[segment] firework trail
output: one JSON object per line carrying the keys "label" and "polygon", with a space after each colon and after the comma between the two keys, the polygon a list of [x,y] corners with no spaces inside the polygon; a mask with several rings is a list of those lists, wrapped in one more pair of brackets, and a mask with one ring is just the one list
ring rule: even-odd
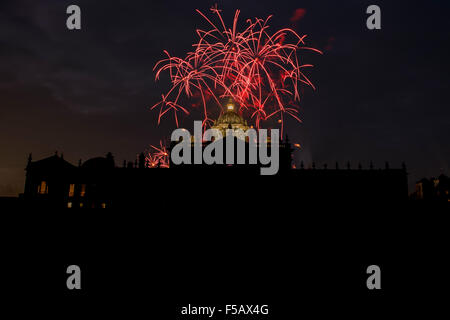
{"label": "firework trail", "polygon": [[190,114],[189,110],[181,105],[180,100],[182,95],[188,98],[201,100],[204,128],[211,126],[213,116],[223,112],[220,98],[231,97],[238,103],[240,113],[245,113],[255,127],[260,128],[263,122],[276,119],[283,132],[284,117],[288,115],[301,122],[298,112],[298,104],[300,100],[300,84],[315,88],[303,71],[314,66],[310,64],[302,64],[298,54],[300,50],[309,50],[322,54],[319,50],[305,46],[306,35],[300,36],[293,29],[285,28],[270,34],[269,27],[270,16],[266,19],[248,19],[246,28],[242,31],[238,31],[239,9],[235,13],[232,28],[227,28],[217,7],[212,7],[211,11],[218,21],[217,25],[198,9],[197,11],[206,21],[211,28],[204,30],[197,30],[198,42],[193,44],[194,51],[188,53],[184,59],[172,56],[166,51],[167,58],[160,61],[153,67],[156,72],[155,80],[159,80],[161,72],[168,72],[172,87],[151,109],[159,108],[158,124],[169,111],[173,111],[175,122],[178,127],[178,113]]}

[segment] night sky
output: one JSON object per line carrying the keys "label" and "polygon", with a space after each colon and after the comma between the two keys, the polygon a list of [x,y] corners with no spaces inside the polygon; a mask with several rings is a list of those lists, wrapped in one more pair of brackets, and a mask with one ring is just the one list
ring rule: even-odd
{"label": "night sky", "polygon": [[[171,118],[157,127],[157,111],[149,111],[149,107],[156,103],[167,87],[167,81],[154,82],[153,65],[162,58],[164,49],[175,55],[184,56],[196,39],[195,29],[208,26],[196,12],[197,8],[205,12],[216,2],[222,10],[226,23],[231,24],[235,9],[241,9],[241,24],[246,18],[274,16],[271,24],[272,28],[293,27],[301,34],[308,34],[307,44],[323,50],[325,55],[305,54],[304,61],[316,65],[307,73],[318,89],[305,88],[301,106],[302,125],[288,120],[287,131],[291,141],[302,144],[303,149],[296,152],[296,163],[303,159],[307,165],[313,161],[320,167],[326,161],[331,167],[338,160],[343,168],[348,160],[356,168],[359,161],[367,168],[371,159],[377,167],[384,167],[384,162],[389,160],[391,167],[400,167],[403,160],[408,166],[410,186],[419,178],[449,174],[450,158],[450,114],[449,105],[450,83],[450,62],[449,1],[301,1],[243,1],[125,1],[1,0],[0,8],[0,195],[16,195],[23,191],[27,155],[32,151],[34,160],[52,155],[57,150],[73,163],[112,152],[120,166],[124,159],[134,160],[137,153],[167,137],[175,127]],[[71,4],[80,5],[82,13],[82,30],[70,32],[66,27],[66,7]],[[366,7],[371,4],[380,5],[382,12],[382,29],[371,31],[366,28]],[[297,22],[294,13],[300,7],[307,13]]]}

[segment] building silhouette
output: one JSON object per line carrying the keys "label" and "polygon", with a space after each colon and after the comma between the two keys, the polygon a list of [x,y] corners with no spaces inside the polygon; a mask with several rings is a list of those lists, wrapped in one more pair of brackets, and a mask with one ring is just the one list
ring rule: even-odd
{"label": "building silhouette", "polygon": [[[223,136],[231,129],[234,143],[234,164],[175,164],[170,161],[170,168],[163,168],[153,163],[149,165],[146,157],[142,152],[134,161],[124,162],[122,166],[117,166],[112,154],[108,153],[105,157],[98,157],[73,165],[57,154],[41,160],[35,161],[29,156],[26,172],[26,180],[24,193],[21,197],[25,205],[34,206],[76,209],[91,208],[153,208],[155,204],[197,202],[216,208],[219,202],[223,208],[235,208],[237,204],[229,199],[237,198],[246,201],[282,203],[292,201],[366,201],[373,202],[408,200],[407,177],[406,167],[391,169],[387,163],[383,169],[375,169],[372,163],[364,170],[360,164],[353,170],[349,162],[341,168],[337,162],[334,166],[323,165],[320,169],[314,162],[308,165],[308,169],[301,163],[300,168],[292,168],[292,146],[287,138],[278,142],[279,150],[279,170],[274,176],[261,176],[261,167],[266,166],[258,160],[256,163],[249,160],[250,137],[242,136],[242,131],[249,128],[245,120],[234,110],[234,106],[229,103],[226,112],[219,117],[212,127],[221,131]],[[237,163],[237,141],[245,146],[245,160],[242,164]],[[268,146],[270,155],[271,140],[257,141],[256,148]],[[202,141],[201,146],[203,151],[211,142]],[[192,157],[195,142],[193,138],[190,143]],[[224,144],[222,144],[224,156],[228,155]],[[174,148],[175,142],[168,149]]]}
{"label": "building silhouette", "polygon": [[450,202],[450,178],[443,174],[442,174],[437,178],[432,177],[431,179],[424,178],[416,182],[415,187],[415,191],[411,197],[416,200],[431,201]]}
{"label": "building silhouette", "polygon": [[[261,176],[259,165],[230,166],[226,165],[191,165],[173,166],[169,169],[161,168],[149,168],[145,166],[144,155],[140,155],[141,161],[129,162],[124,166],[116,166],[113,156],[110,153],[104,157],[96,157],[78,165],[73,165],[57,154],[41,160],[33,161],[30,156],[26,170],[26,180],[24,193],[21,197],[24,205],[33,206],[76,209],[85,208],[122,208],[151,205],[153,201],[196,201],[191,195],[199,194],[209,202],[214,203],[213,199],[222,199],[223,195],[232,194],[239,196],[252,195],[264,201],[272,197],[278,201],[285,199],[294,199],[298,201],[326,200],[351,201],[403,201],[408,199],[407,174],[404,169],[363,169],[316,167],[313,163],[308,169],[304,168],[281,170],[274,176]],[[260,187],[262,194],[256,192]]]}

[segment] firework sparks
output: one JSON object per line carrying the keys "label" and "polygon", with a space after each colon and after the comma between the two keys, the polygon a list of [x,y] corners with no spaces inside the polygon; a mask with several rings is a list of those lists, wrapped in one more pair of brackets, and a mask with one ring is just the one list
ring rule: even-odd
{"label": "firework sparks", "polygon": [[[167,58],[158,62],[155,66],[156,75],[155,80],[159,79],[161,72],[168,72],[172,87],[151,109],[159,108],[158,124],[169,111],[173,112],[176,125],[178,126],[178,113],[190,114],[189,108],[181,106],[180,99],[182,95],[188,98],[196,98],[201,100],[204,129],[212,123],[211,117],[224,111],[219,99],[231,96],[239,105],[239,111],[246,114],[255,128],[260,128],[263,123],[273,119],[283,129],[285,114],[299,121],[298,106],[300,99],[299,89],[302,84],[316,89],[303,70],[314,66],[300,63],[299,50],[308,50],[320,53],[323,52],[305,45],[306,35],[300,36],[293,29],[285,28],[270,34],[269,27],[270,16],[265,20],[257,18],[247,20],[247,27],[242,31],[238,32],[238,21],[240,10],[236,11],[231,29],[227,28],[217,7],[212,7],[211,11],[218,21],[217,25],[201,11],[196,10],[207,22],[211,29],[197,30],[198,42],[193,45],[194,51],[188,53],[184,59],[172,56],[166,51]],[[208,102],[207,96],[212,102]]]}
{"label": "firework sparks", "polygon": [[160,141],[160,146],[158,147],[151,145],[150,146],[151,149],[146,151],[146,166],[150,168],[169,168],[169,152],[166,147],[163,143],[164,142]]}

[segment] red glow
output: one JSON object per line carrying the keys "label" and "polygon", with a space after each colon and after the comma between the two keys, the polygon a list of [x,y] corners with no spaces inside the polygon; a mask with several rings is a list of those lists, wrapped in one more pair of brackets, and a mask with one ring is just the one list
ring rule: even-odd
{"label": "red glow", "polygon": [[290,20],[292,23],[296,23],[302,19],[306,14],[306,9],[302,8],[299,8],[295,10],[292,17],[291,16]]}

